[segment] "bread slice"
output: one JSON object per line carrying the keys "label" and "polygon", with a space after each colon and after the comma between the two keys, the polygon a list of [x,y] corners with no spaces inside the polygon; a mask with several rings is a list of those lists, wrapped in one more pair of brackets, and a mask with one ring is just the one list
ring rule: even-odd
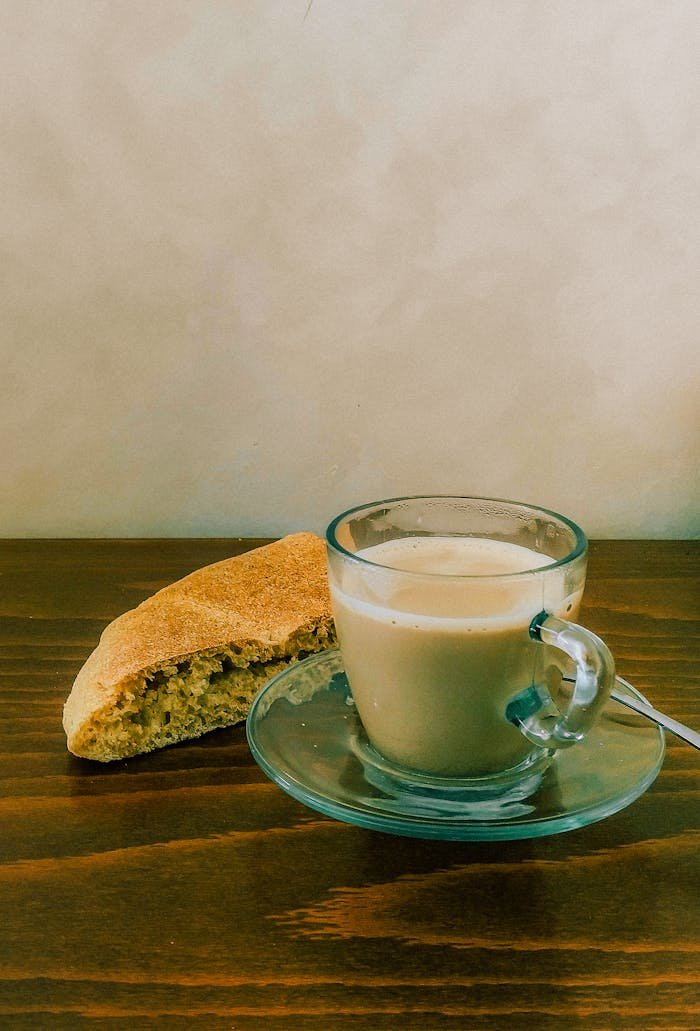
{"label": "bread slice", "polygon": [[326,574],[324,541],[313,534],[301,533],[205,567],[164,588],[107,626],[96,648],[78,674],[64,708],[63,722],[69,750],[78,756],[105,762],[151,751],[243,720],[258,689],[272,676],[306,655],[333,646],[335,639]]}

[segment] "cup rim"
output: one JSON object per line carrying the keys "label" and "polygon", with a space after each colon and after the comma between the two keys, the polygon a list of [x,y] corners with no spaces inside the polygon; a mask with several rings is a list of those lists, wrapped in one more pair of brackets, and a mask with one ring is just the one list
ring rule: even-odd
{"label": "cup rim", "polygon": [[[376,500],[353,506],[333,518],[326,528],[325,537],[327,546],[341,556],[355,562],[359,565],[397,572],[404,576],[429,577],[460,581],[511,580],[520,577],[543,573],[568,564],[587,553],[588,539],[584,531],[572,520],[556,511],[526,502],[502,498],[448,494],[417,494]],[[571,551],[563,557],[545,565],[513,573],[479,574],[448,574],[407,570],[372,561],[348,550],[337,540],[336,531],[340,524],[354,514],[382,506],[405,501],[427,501],[433,499],[484,502],[527,508],[532,512],[553,518],[564,524],[574,533],[575,543]]]}

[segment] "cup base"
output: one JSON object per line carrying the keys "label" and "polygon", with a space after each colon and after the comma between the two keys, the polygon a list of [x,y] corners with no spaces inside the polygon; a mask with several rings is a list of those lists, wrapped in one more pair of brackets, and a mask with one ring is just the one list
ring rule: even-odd
{"label": "cup base", "polygon": [[539,749],[515,766],[497,773],[478,777],[445,777],[423,773],[388,760],[373,747],[361,725],[359,730],[350,737],[350,749],[362,766],[366,781],[383,792],[399,793],[415,800],[423,796],[433,807],[440,808],[443,801],[448,809],[457,804],[461,806],[484,802],[490,804],[496,801],[504,803],[524,800],[537,791],[555,754],[553,750]]}

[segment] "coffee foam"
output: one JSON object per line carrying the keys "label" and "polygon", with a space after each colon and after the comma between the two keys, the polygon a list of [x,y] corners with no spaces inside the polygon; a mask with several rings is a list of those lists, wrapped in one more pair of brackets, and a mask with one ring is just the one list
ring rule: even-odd
{"label": "coffee foam", "polygon": [[512,542],[482,538],[464,537],[431,536],[399,538],[362,549],[357,552],[358,557],[376,564],[409,572],[455,576],[496,576],[517,574],[540,568],[555,561],[548,556]]}
{"label": "coffee foam", "polygon": [[370,619],[428,630],[444,629],[456,633],[479,629],[497,630],[534,615],[542,608],[542,577],[533,571],[550,563],[550,558],[516,544],[479,538],[415,537],[386,542],[358,552],[358,556],[373,565],[347,568],[342,583],[335,586],[343,604]]}

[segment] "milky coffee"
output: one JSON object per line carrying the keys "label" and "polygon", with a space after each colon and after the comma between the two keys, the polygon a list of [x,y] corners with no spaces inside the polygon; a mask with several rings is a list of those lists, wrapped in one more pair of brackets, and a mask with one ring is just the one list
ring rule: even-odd
{"label": "milky coffee", "polygon": [[[507,701],[542,676],[543,646],[529,639],[529,622],[546,606],[553,614],[575,619],[582,591],[567,597],[564,572],[558,568],[536,575],[529,572],[553,563],[551,558],[516,544],[490,539],[430,536],[399,538],[361,550],[362,567],[346,565],[342,584],[331,581],[334,611],[346,671],[356,706],[370,741],[385,758],[422,772],[445,776],[480,777],[516,766],[533,748],[505,718]],[[398,576],[390,570],[405,570],[409,575]]]}

